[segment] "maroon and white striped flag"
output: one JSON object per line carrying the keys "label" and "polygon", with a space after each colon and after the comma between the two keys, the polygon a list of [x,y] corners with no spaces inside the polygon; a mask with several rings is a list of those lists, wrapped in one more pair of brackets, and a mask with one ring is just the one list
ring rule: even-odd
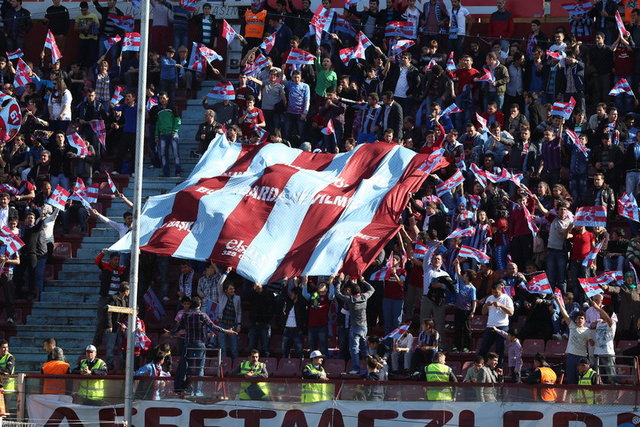
{"label": "maroon and white striped flag", "polygon": [[494,77],[488,69],[485,68],[483,69],[485,73],[482,76],[477,79],[478,82],[484,82],[493,83],[495,82],[495,78]]}
{"label": "maroon and white striped flag", "polygon": [[106,174],[108,185],[113,194],[117,194],[118,192],[117,188],[110,175],[108,171],[105,171]]}
{"label": "maroon and white striped flag", "polygon": [[428,250],[427,246],[422,243],[418,241],[416,241],[414,245],[413,256],[415,258],[420,259],[424,258]]}
{"label": "maroon and white striped flag", "polygon": [[117,34],[115,37],[107,38],[109,39],[104,40],[104,44],[106,51],[108,51],[116,44],[121,41],[121,36]]}
{"label": "maroon and white striped flag", "polygon": [[591,298],[599,294],[604,292],[597,277],[595,278],[578,278],[579,283],[582,288],[587,296],[587,297]]}
{"label": "maroon and white striped flag", "polygon": [[17,234],[15,234],[6,226],[2,226],[0,229],[0,242],[4,243],[8,255],[11,256],[20,250],[24,245],[24,243]]}
{"label": "maroon and white striped flag", "polygon": [[604,241],[600,241],[602,242],[597,243],[587,255],[583,261],[581,265],[587,268],[591,268],[594,265],[597,255],[600,251],[603,245]]}
{"label": "maroon and white striped flag", "polygon": [[453,190],[457,187],[464,181],[464,177],[461,171],[457,170],[455,174],[442,183],[436,185],[436,191],[438,196],[441,197],[447,193]]}
{"label": "maroon and white striped flag", "polygon": [[333,122],[332,118],[331,120],[330,118],[325,128],[323,128],[321,132],[325,135],[330,135],[334,134],[335,130]]}
{"label": "maroon and white striped flag", "polygon": [[277,30],[263,40],[259,47],[268,55],[274,47],[277,34]]}
{"label": "maroon and white striped flag", "polygon": [[67,139],[69,143],[69,145],[77,150],[77,156],[89,156],[90,154],[86,142],[78,134],[74,132],[75,133],[67,135]]}
{"label": "maroon and white striped flag", "polygon": [[199,49],[200,53],[205,59],[208,63],[210,63],[214,61],[221,61],[224,59],[219,54],[212,49],[211,49],[206,46],[200,46]]}
{"label": "maroon and white striped flag", "polygon": [[469,227],[465,229],[463,229],[457,228],[444,239],[446,240],[455,238],[466,237],[471,237],[475,235],[476,229],[473,227]]}
{"label": "maroon and white striped flag", "polygon": [[188,68],[197,72],[204,72],[206,68],[206,60],[200,52],[200,48],[207,47],[201,43],[193,42],[189,61],[187,68]]}
{"label": "maroon and white striped flag", "polygon": [[571,97],[569,102],[565,103],[561,102],[556,102],[552,105],[552,109],[551,114],[554,115],[559,116],[567,120],[569,119],[573,111],[576,104],[575,98]]}
{"label": "maroon and white striped flag", "polygon": [[216,100],[231,100],[231,101],[235,100],[236,96],[233,84],[230,82],[220,82],[215,85],[213,89],[207,94],[207,97]]}
{"label": "maroon and white striped flag", "polygon": [[636,199],[632,194],[623,193],[623,194],[617,202],[618,208],[618,214],[623,217],[630,219],[633,221],[640,222],[640,214]]}
{"label": "maroon and white striped flag", "polygon": [[451,51],[448,57],[446,65],[446,69],[449,71],[453,72],[457,70],[457,67],[454,60],[454,51]]}
{"label": "maroon and white striped flag", "polygon": [[19,57],[16,68],[16,73],[14,77],[14,81],[13,83],[14,87],[20,87],[25,85],[28,83],[34,81],[31,75],[32,71],[28,65]]}
{"label": "maroon and white striped flag", "polygon": [[230,44],[237,35],[237,33],[233,28],[227,21],[223,19],[222,36],[222,37],[226,39],[228,44]]}
{"label": "maroon and white striped flag", "polygon": [[110,104],[113,106],[117,105],[124,97],[122,93],[124,90],[122,86],[116,86],[114,90],[114,92],[110,101]]}
{"label": "maroon and white striped flag", "polygon": [[[186,259],[209,260],[234,269],[245,278],[262,284],[277,278],[305,275],[330,275],[340,271],[349,276],[359,276],[399,229],[398,221],[409,199],[409,192],[420,187],[427,175],[417,169],[428,157],[394,144],[376,143],[358,145],[354,150],[340,154],[310,153],[277,144],[230,144],[222,134],[215,138],[188,179],[167,194],[151,197],[145,206],[140,222],[142,250]],[[113,246],[112,250],[129,250],[130,242],[126,236]]]}
{"label": "maroon and white striped flag", "polygon": [[385,37],[393,37],[395,36],[403,38],[415,38],[415,34],[416,30],[414,23],[407,21],[394,21],[387,23],[385,30]]}
{"label": "maroon and white striped flag", "polygon": [[136,32],[129,32],[125,34],[122,46],[122,51],[140,51],[141,39],[141,35]]}
{"label": "maroon and white striped flag", "polygon": [[11,52],[6,52],[7,58],[10,60],[12,60],[20,58],[24,56],[24,54],[20,48],[17,49]]}
{"label": "maroon and white striped flag", "polygon": [[44,47],[50,49],[51,53],[52,64],[54,64],[62,58],[62,54],[61,54],[51,30],[48,30],[44,45]]}
{"label": "maroon and white striped flag", "polygon": [[52,193],[46,203],[59,210],[64,211],[66,206],[67,201],[70,195],[69,191],[58,185]]}
{"label": "maroon and white striped flag", "polygon": [[531,278],[531,279],[526,285],[526,289],[529,293],[533,293],[552,294],[553,292],[547,277],[546,273],[541,273]]}
{"label": "maroon and white striped flag", "polygon": [[361,32],[359,32],[358,35],[358,39],[359,43],[361,43],[364,49],[369,48],[367,47],[373,46],[373,44],[365,34]]}
{"label": "maroon and white striped flag", "polygon": [[574,220],[574,226],[599,227],[606,227],[607,221],[607,214],[606,207],[602,206],[594,206],[590,207],[585,207],[579,208],[575,215]]}
{"label": "maroon and white striped flag", "polygon": [[409,322],[399,326],[399,327],[395,329],[388,334],[382,339],[383,341],[387,339],[398,339],[402,337],[409,329],[411,325],[411,322]]}
{"label": "maroon and white striped flag", "polygon": [[464,245],[462,245],[458,253],[458,257],[465,258],[471,258],[482,264],[488,263],[492,260],[488,255],[481,251],[475,248]]}
{"label": "maroon and white striped flag", "polygon": [[621,36],[625,37],[630,35],[630,32],[626,29],[622,19],[619,12],[616,9],[615,15],[615,19],[617,27]]}
{"label": "maroon and white striped flag", "polygon": [[316,58],[315,56],[301,49],[293,48],[290,52],[286,61],[287,64],[300,65],[313,64]]}
{"label": "maroon and white striped flag", "polygon": [[393,250],[389,256],[386,264],[382,269],[378,270],[371,275],[369,280],[376,281],[381,281],[389,279],[391,276],[391,272],[394,266],[394,255]]}
{"label": "maroon and white striped flag", "polygon": [[106,130],[105,125],[103,120],[95,119],[97,120],[91,120],[89,123],[92,129],[98,138],[102,146],[106,148]]}

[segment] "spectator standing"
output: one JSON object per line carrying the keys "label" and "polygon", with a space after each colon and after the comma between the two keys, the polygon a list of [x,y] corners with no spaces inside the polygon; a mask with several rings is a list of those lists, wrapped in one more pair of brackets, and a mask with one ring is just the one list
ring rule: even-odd
{"label": "spectator standing", "polygon": [[174,99],[174,96],[177,85],[178,76],[178,72],[182,67],[182,65],[178,64],[174,58],[175,54],[175,49],[170,45],[166,50],[166,55],[160,58],[160,85],[159,90],[167,93],[170,99]]}
{"label": "spectator standing", "polygon": [[248,299],[251,305],[251,309],[249,313],[249,325],[248,329],[249,347],[259,349],[262,355],[269,358],[270,352],[271,324],[274,317],[276,308],[276,293],[270,287],[254,284],[252,291],[249,295]]}
{"label": "spectator standing", "polygon": [[420,310],[420,319],[433,318],[437,330],[444,330],[444,321],[446,305],[444,304],[445,300],[445,285],[437,279],[444,277],[450,279],[449,275],[443,268],[443,257],[439,254],[434,254],[437,249],[442,245],[442,241],[438,241],[430,249],[423,261],[423,293]]}
{"label": "spectator standing", "polygon": [[60,78],[53,81],[53,89],[48,102],[49,116],[51,120],[50,129],[54,131],[59,131],[66,132],[72,118],[72,111],[71,107],[72,103],[72,93],[68,90],[64,79]]}
{"label": "spectator standing", "polygon": [[597,0],[592,3],[592,8],[589,14],[591,18],[595,20],[594,30],[603,34],[603,41],[609,45],[615,41],[617,32],[618,32],[615,20],[615,14],[618,10],[618,6],[616,0]]}
{"label": "spectator standing", "polygon": [[514,307],[512,298],[504,293],[504,281],[500,281],[492,285],[492,294],[486,298],[482,310],[482,314],[488,314],[488,318],[478,353],[486,358],[489,351],[493,344],[495,344],[496,352],[500,357],[499,365],[502,365],[504,349],[504,341],[501,336],[494,332],[493,327],[497,328],[504,331],[508,331],[509,317],[514,314]]}
{"label": "spectator standing", "polygon": [[306,315],[307,305],[301,294],[301,288],[296,286],[290,290],[283,300],[282,307],[282,316],[284,319],[284,328],[282,344],[282,356],[289,359],[292,346],[294,347],[294,358],[299,358],[302,356],[303,344],[303,334],[306,328],[307,313]]}
{"label": "spectator standing", "polygon": [[31,14],[28,10],[22,7],[22,0],[10,0],[9,4],[11,8],[2,7],[3,26],[6,39],[6,49],[10,52],[18,49],[25,50],[26,35],[32,28]]}
{"label": "spectator standing", "polygon": [[[58,347],[54,347],[51,352],[51,359],[41,365],[41,373],[45,375],[56,375],[61,376],[69,373],[70,369],[70,364],[66,362],[63,350]],[[66,387],[65,380],[45,379],[42,384],[42,394],[66,394]]]}
{"label": "spectator standing", "polygon": [[220,129],[220,124],[215,121],[215,113],[212,109],[207,109],[204,113],[204,122],[199,125],[195,138],[199,146],[198,150],[198,154],[204,154],[212,140],[214,139],[218,132],[218,129]]}
{"label": "spectator standing", "polygon": [[321,281],[317,286],[313,286],[310,290],[305,276],[302,285],[302,295],[308,302],[308,344],[309,348],[317,348],[324,354],[328,354],[328,332],[329,312],[330,306],[333,302],[335,295],[334,277],[330,277],[328,281]]}
{"label": "spectator standing", "polygon": [[451,7],[448,12],[450,17],[449,21],[448,40],[448,51],[452,51],[456,53],[459,57],[462,53],[466,36],[470,32],[472,21],[470,14],[467,8],[463,7],[460,0],[451,0]]}
{"label": "spectator standing", "polygon": [[240,296],[235,293],[235,285],[230,282],[223,283],[223,292],[220,297],[217,309],[217,315],[218,321],[221,327],[228,330],[237,332],[229,336],[229,346],[227,346],[227,341],[224,335],[218,336],[220,350],[223,356],[227,357],[227,348],[230,347],[230,354],[233,359],[238,358],[238,339],[237,334],[241,331],[242,313]]}
{"label": "spectator standing", "polygon": [[151,17],[152,23],[150,32],[151,40],[150,45],[151,49],[160,52],[168,46],[171,39],[171,36],[169,28],[170,14],[170,9],[165,5],[163,0],[151,0],[150,4],[151,8]]}
{"label": "spectator standing", "polygon": [[310,105],[311,91],[307,83],[302,82],[302,75],[299,70],[295,70],[292,74],[291,81],[288,81],[286,85],[287,100],[286,105],[287,110],[284,126],[284,138],[295,141],[297,146],[302,140]]}
{"label": "spectator standing", "polygon": [[[101,16],[100,22],[101,22],[98,47],[99,57],[101,57],[105,54],[107,50],[104,42],[108,39],[118,34],[124,37],[124,31],[116,26],[116,21],[113,17],[123,16],[124,14],[120,9],[116,7],[117,0],[107,0],[107,6],[105,7],[101,6],[98,0],[93,0],[93,4],[97,11]],[[113,46],[110,50],[111,57],[114,59],[119,55],[119,46]]]}
{"label": "spectator standing", "polygon": [[155,141],[158,146],[158,150],[160,153],[163,171],[163,176],[168,177],[170,172],[169,157],[169,151],[173,152],[175,167],[175,176],[180,176],[181,170],[178,144],[179,140],[178,134],[181,124],[181,120],[174,106],[169,104],[170,99],[167,92],[159,92],[159,104],[153,107],[152,114],[156,116],[155,137]]}
{"label": "spectator standing", "polygon": [[509,50],[509,45],[514,33],[514,25],[512,13],[505,8],[506,4],[506,0],[496,0],[497,10],[491,14],[489,24],[489,38],[496,38],[500,40],[501,50],[505,52]]}
{"label": "spectator standing", "polygon": [[98,56],[99,49],[97,45],[98,35],[100,32],[100,22],[96,14],[89,11],[89,6],[85,0],[80,3],[80,14],[76,16],[74,27],[78,35],[78,57],[84,67],[94,64]]}
{"label": "spectator standing", "polygon": [[269,72],[267,81],[263,81],[249,76],[248,79],[261,86],[261,97],[262,99],[261,108],[265,117],[266,129],[269,133],[273,133],[274,129],[281,129],[282,115],[287,103],[287,98],[284,85],[280,81],[280,71],[276,68],[271,68]]}
{"label": "spectator standing", "polygon": [[586,317],[584,312],[580,311],[575,315],[573,321],[567,312],[562,302],[556,295],[555,299],[557,303],[564,322],[569,326],[569,339],[565,353],[566,355],[565,383],[570,384],[577,384],[577,369],[580,359],[588,357],[588,341],[591,335],[591,331],[586,325]]}
{"label": "spectator standing", "polygon": [[506,332],[493,326],[494,332],[501,336],[505,341],[505,350],[506,350],[508,366],[511,374],[512,382],[517,383],[521,383],[521,372],[523,364],[522,357],[522,346],[517,336],[517,331],[512,329]]}
{"label": "spectator standing", "polygon": [[384,72],[383,91],[392,91],[395,101],[399,103],[405,115],[412,115],[415,109],[417,96],[420,94],[420,73],[416,67],[411,63],[412,57],[410,52],[406,51],[401,54],[401,58],[399,63],[388,61]]}
{"label": "spectator standing", "polygon": [[475,312],[477,304],[476,289],[472,282],[476,279],[476,272],[470,269],[465,271],[463,275],[461,271],[459,257],[454,262],[454,267],[457,279],[456,283],[457,289],[455,305],[454,328],[454,346],[452,351],[459,351],[468,352],[471,347],[472,342],[471,329],[470,324]]}
{"label": "spectator standing", "polygon": [[57,45],[61,52],[64,52],[66,39],[68,33],[70,21],[69,11],[65,6],[61,5],[61,0],[52,0],[53,5],[48,7],[43,21],[54,36]]}
{"label": "spectator standing", "polygon": [[366,348],[367,328],[367,321],[366,312],[367,302],[374,293],[373,287],[361,278],[357,281],[353,279],[342,289],[338,286],[336,290],[336,297],[340,300],[345,303],[345,307],[349,313],[350,326],[349,345],[352,367],[350,374],[356,374],[360,372],[359,355]]}
{"label": "spectator standing", "polygon": [[605,310],[600,302],[592,299],[592,306],[600,316],[596,321],[595,331],[593,336],[594,348],[593,354],[596,358],[595,363],[602,378],[604,383],[609,384],[617,384],[615,361],[615,347],[614,338],[616,333],[617,323],[617,317],[612,311],[611,307],[607,306]]}
{"label": "spectator standing", "polygon": [[205,3],[202,8],[202,13],[194,17],[195,24],[197,29],[196,42],[204,44],[208,47],[212,48],[217,32],[215,22],[215,17],[211,13],[212,7],[210,3]]}
{"label": "spectator standing", "polygon": [[445,29],[449,20],[448,12],[444,3],[442,0],[430,0],[425,2],[421,19],[421,27],[423,28],[422,35],[422,40],[425,44],[434,39],[439,40],[441,31]]}

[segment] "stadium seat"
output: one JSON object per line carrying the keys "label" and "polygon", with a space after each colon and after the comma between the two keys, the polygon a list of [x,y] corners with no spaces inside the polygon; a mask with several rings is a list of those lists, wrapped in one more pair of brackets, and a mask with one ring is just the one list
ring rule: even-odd
{"label": "stadium seat", "polygon": [[545,345],[544,340],[540,339],[529,339],[525,340],[522,346],[522,353],[523,357],[532,357],[539,353],[544,354],[545,349]]}
{"label": "stadium seat", "polygon": [[222,376],[226,377],[230,375],[232,366],[232,359],[229,357],[221,357],[221,365],[218,365],[218,361],[217,357],[215,358],[207,359],[205,365],[205,376],[210,376],[219,377],[220,371],[220,367],[222,368]]}
{"label": "stadium seat", "polygon": [[462,362],[458,361],[448,361],[447,363],[451,368],[453,372],[456,376],[458,376],[462,375],[463,370],[462,369]]}
{"label": "stadium seat", "polygon": [[342,359],[330,359],[325,361],[324,366],[325,370],[330,378],[340,378],[341,374],[346,371],[345,366],[345,361]]}
{"label": "stadium seat", "polygon": [[287,359],[283,358],[279,360],[278,366],[273,375],[273,376],[277,377],[288,378],[299,378],[301,375],[300,359]]}
{"label": "stadium seat", "polygon": [[634,340],[619,340],[617,343],[616,348],[616,352],[618,353],[622,353],[623,351],[636,346],[639,344],[638,341]]}
{"label": "stadium seat", "polygon": [[72,258],[72,247],[71,243],[67,242],[55,242],[53,247],[52,256],[54,258],[63,261],[67,259]]}
{"label": "stadium seat", "polygon": [[462,375],[463,377],[466,375],[466,371],[472,366],[474,365],[474,361],[465,361],[463,365],[462,366]]}
{"label": "stadium seat", "polygon": [[566,340],[550,340],[546,343],[544,355],[554,357],[562,356],[565,354],[568,341]]}

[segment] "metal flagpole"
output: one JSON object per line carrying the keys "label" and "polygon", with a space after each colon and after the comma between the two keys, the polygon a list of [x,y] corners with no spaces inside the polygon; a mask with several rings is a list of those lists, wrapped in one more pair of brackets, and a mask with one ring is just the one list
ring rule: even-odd
{"label": "metal flagpole", "polygon": [[138,284],[139,258],[140,234],[140,221],[142,197],[144,146],[147,75],[147,58],[149,35],[149,28],[150,0],[140,0],[140,20],[141,24],[140,33],[139,69],[138,84],[136,144],[135,155],[135,164],[134,209],[134,220],[131,233],[132,237],[130,265],[130,286],[129,307],[132,309],[128,316],[127,343],[125,373],[125,409],[124,413],[127,426],[132,427],[133,391],[135,334],[137,313],[136,312]]}

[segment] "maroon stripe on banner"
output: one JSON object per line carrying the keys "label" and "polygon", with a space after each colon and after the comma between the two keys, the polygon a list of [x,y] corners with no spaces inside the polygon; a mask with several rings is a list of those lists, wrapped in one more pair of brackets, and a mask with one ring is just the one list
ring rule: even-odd
{"label": "maroon stripe on banner", "polygon": [[[398,223],[401,215],[409,200],[409,192],[416,192],[428,176],[416,169],[426,161],[427,155],[417,154],[410,162],[398,183],[384,197],[370,224],[363,229],[353,240],[343,264],[342,272],[350,276],[360,276],[377,255],[395,235],[401,227]],[[379,239],[368,239],[367,236],[373,236],[382,237]]]}
{"label": "maroon stripe on banner", "polygon": [[200,200],[204,196],[213,191],[222,189],[233,175],[246,172],[252,161],[264,145],[243,145],[241,151],[233,165],[221,176],[201,179],[197,184],[179,191],[175,196],[171,212],[164,218],[163,223],[154,233],[146,245],[142,246],[142,250],[155,253],[161,255],[172,256],[184,239],[190,232],[193,223],[197,220]]}
{"label": "maroon stripe on banner", "polygon": [[264,173],[251,187],[245,196],[228,216],[223,226],[210,257],[213,261],[236,269],[241,257],[250,257],[258,263],[261,257],[267,256],[267,254],[251,253],[246,252],[253,240],[264,227],[279,196],[291,177],[300,171],[291,165],[277,164],[264,169]]}
{"label": "maroon stripe on banner", "polygon": [[330,165],[333,160],[335,156],[334,154],[324,153],[316,153],[302,152],[296,159],[292,164],[293,165],[304,169],[315,170],[323,170]]}
{"label": "maroon stripe on banner", "polygon": [[394,145],[385,143],[365,144],[356,151],[343,169],[334,183],[329,185],[319,192],[310,206],[301,224],[295,240],[290,249],[272,276],[270,280],[275,280],[285,277],[295,277],[300,275],[307,264],[321,238],[338,220],[348,205],[348,202],[357,190],[362,180],[371,177],[382,160],[393,149]]}

